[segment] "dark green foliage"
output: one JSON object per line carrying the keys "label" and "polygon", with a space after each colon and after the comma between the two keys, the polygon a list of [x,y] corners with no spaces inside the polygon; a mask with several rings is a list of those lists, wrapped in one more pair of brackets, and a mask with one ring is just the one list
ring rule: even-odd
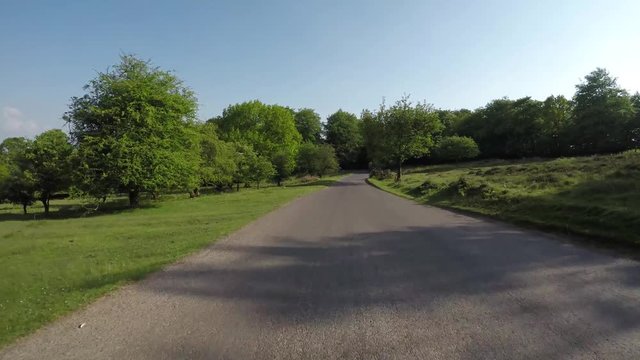
{"label": "dark green foliage", "polygon": [[451,136],[443,138],[439,141],[435,150],[435,155],[438,160],[445,161],[451,161],[456,162],[476,158],[479,154],[479,150],[475,141],[471,137]]}
{"label": "dark green foliage", "polygon": [[632,147],[634,142],[631,130],[635,115],[635,110],[631,99],[625,90],[620,89],[615,81],[605,69],[598,68],[585,77],[585,81],[576,86],[577,91],[574,97],[574,122],[572,144],[575,148],[575,152],[582,154],[588,154],[619,151]]}
{"label": "dark green foliage", "polygon": [[353,114],[341,110],[339,110],[328,117],[325,127],[326,142],[332,145],[334,149],[340,165],[343,168],[354,168],[360,166],[360,161],[363,150],[363,141],[360,122],[358,118]]}
{"label": "dark green foliage", "polygon": [[299,109],[295,114],[295,121],[296,127],[302,138],[303,142],[319,143],[321,140],[322,127],[321,120],[320,116],[312,109],[308,109]]}
{"label": "dark green foliage", "polygon": [[193,92],[184,86],[181,81],[172,74],[154,67],[147,62],[125,54],[119,64],[91,80],[85,88],[87,95],[73,98],[69,110],[64,117],[70,127],[71,135],[77,146],[78,166],[76,185],[90,195],[100,198],[112,193],[123,191],[129,192],[130,206],[137,206],[140,193],[145,191],[155,193],[162,190],[177,189],[191,189],[198,184],[198,136],[193,124],[196,115],[197,103]]}
{"label": "dark green foliage", "polygon": [[331,145],[327,144],[322,144],[318,145],[310,143],[303,143],[297,156],[297,171],[301,174],[312,175],[316,175],[320,177],[337,172],[339,168],[338,162],[335,151]]}
{"label": "dark green foliage", "polygon": [[0,199],[8,200],[9,202],[22,205],[24,214],[27,214],[27,207],[33,203],[35,199],[36,184],[33,175],[33,170],[32,163],[29,158],[29,153],[32,145],[31,141],[24,138],[7,138],[0,145],[0,154],[2,154],[3,170],[4,174],[0,183]]}

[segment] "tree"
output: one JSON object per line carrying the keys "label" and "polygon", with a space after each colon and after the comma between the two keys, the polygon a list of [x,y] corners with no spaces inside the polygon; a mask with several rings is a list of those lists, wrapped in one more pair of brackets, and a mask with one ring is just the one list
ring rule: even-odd
{"label": "tree", "polygon": [[455,162],[463,160],[472,159],[476,157],[480,154],[478,146],[474,140],[470,137],[452,136],[442,138],[439,142],[435,150],[435,154],[439,160],[448,161],[453,161]]}
{"label": "tree", "polygon": [[325,175],[334,173],[338,171],[339,167],[338,161],[334,149],[331,145],[327,144],[320,144],[317,148],[314,165],[314,169],[316,174],[321,178]]}
{"label": "tree", "polygon": [[301,135],[303,142],[319,143],[321,140],[322,125],[320,116],[312,109],[304,108],[298,110],[295,114],[295,121],[296,127],[298,131]]}
{"label": "tree", "polygon": [[5,139],[0,145],[0,152],[6,167],[4,179],[0,184],[0,197],[8,200],[9,202],[22,205],[24,214],[27,214],[27,207],[34,202],[35,183],[33,178],[32,165],[28,157],[29,152],[32,142],[24,138],[19,137]]}
{"label": "tree", "polygon": [[317,175],[321,177],[327,174],[336,172],[339,168],[338,161],[332,146],[328,144],[319,144],[319,145],[308,143],[302,145],[298,154],[297,163],[298,172],[302,174]]}
{"label": "tree", "polygon": [[428,155],[434,143],[434,136],[442,130],[442,125],[436,113],[431,106],[420,102],[413,105],[406,96],[387,109],[383,103],[378,112],[373,117],[373,121],[377,122],[378,132],[383,135],[377,140],[380,149],[377,153],[384,157],[388,163],[392,163],[396,170],[396,180],[401,181],[402,166],[407,159]]}
{"label": "tree", "polygon": [[71,137],[78,147],[78,186],[88,194],[99,197],[122,190],[128,192],[130,206],[138,207],[140,194],[145,191],[156,192],[169,189],[191,189],[198,183],[198,137],[193,124],[196,116],[197,104],[194,94],[175,76],[131,55],[123,55],[120,63],[90,81],[84,88],[87,92],[84,96],[72,98],[69,110],[65,113],[64,118],[70,126]]}
{"label": "tree", "polygon": [[598,68],[586,76],[581,84],[576,85],[576,92],[573,99],[575,105],[574,109],[573,144],[577,152],[581,154],[587,154],[620,151],[632,146],[631,142],[633,137],[629,132],[635,116],[635,110],[628,93],[617,85],[616,79],[611,77],[605,69]]}
{"label": "tree", "polygon": [[340,109],[336,112],[328,117],[325,127],[326,141],[334,147],[337,156],[341,167],[346,168],[353,168],[358,166],[361,155],[363,151],[363,139],[360,124],[358,118],[354,115]]}
{"label": "tree", "polygon": [[542,128],[541,149],[545,149],[539,153],[541,154],[555,156],[560,156],[566,153],[568,145],[567,133],[568,129],[571,124],[572,108],[571,102],[563,96],[550,96],[544,101],[542,111]]}
{"label": "tree", "polygon": [[258,190],[262,181],[267,180],[273,177],[276,173],[274,167],[268,158],[264,156],[259,155],[251,159],[252,163],[250,164],[251,174],[251,180],[255,181]]}
{"label": "tree", "polygon": [[300,147],[299,151],[297,155],[296,164],[297,172],[301,174],[307,174],[309,175],[315,173],[315,162],[317,150],[317,145],[312,143],[303,143]]}
{"label": "tree", "polygon": [[266,156],[271,162],[277,154],[286,153],[291,162],[290,166],[294,167],[294,160],[301,141],[301,136],[296,128],[293,114],[290,109],[276,105],[267,105],[255,100],[230,106],[223,111],[223,116],[209,120],[217,124],[221,138],[226,141],[243,143],[251,146],[257,155]]}
{"label": "tree", "polygon": [[222,188],[226,186],[230,186],[233,182],[233,177],[237,170],[235,150],[233,144],[228,143],[219,139],[216,133],[216,129],[215,124],[209,123],[199,124],[200,142],[200,149],[201,163],[199,167],[200,176],[202,184]]}
{"label": "tree", "polygon": [[27,158],[31,163],[32,175],[34,183],[34,187],[38,194],[38,199],[43,203],[45,215],[49,215],[49,202],[52,194],[59,191],[65,190],[71,185],[72,161],[73,148],[69,141],[68,136],[60,130],[54,129],[45,132],[37,136],[33,142],[28,152]]}
{"label": "tree", "polygon": [[241,182],[246,184],[251,181],[253,173],[253,166],[256,162],[257,155],[251,146],[240,143],[233,143],[234,161],[236,165],[232,178],[233,182],[236,186],[236,191],[239,191]]}
{"label": "tree", "polygon": [[295,163],[291,158],[289,153],[285,152],[279,152],[274,155],[273,160],[273,166],[275,170],[275,179],[278,186],[281,186],[282,181],[289,177],[293,171]]}

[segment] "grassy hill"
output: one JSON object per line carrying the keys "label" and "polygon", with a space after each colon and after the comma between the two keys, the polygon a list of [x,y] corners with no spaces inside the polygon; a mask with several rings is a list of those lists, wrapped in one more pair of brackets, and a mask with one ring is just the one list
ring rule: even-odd
{"label": "grassy hill", "polygon": [[640,245],[640,151],[634,150],[618,154],[548,160],[537,159],[514,161],[499,160],[481,161],[449,165],[439,165],[409,169],[402,182],[397,183],[391,178],[370,179],[374,184],[393,193],[434,205],[474,212],[513,222],[528,224],[570,233],[596,237],[605,241],[613,241]]}
{"label": "grassy hill", "polygon": [[166,200],[143,203],[143,208],[134,210],[126,209],[126,198],[116,199],[106,204],[106,210],[87,216],[80,216],[77,211],[83,207],[80,200],[55,200],[51,202],[53,214],[49,219],[42,219],[42,208],[35,204],[28,215],[22,215],[21,207],[0,203],[0,309],[0,346],[64,314],[129,281],[135,280],[209,244],[264,214],[295,198],[324,187],[338,178],[334,177],[306,183],[288,183],[286,187],[271,187],[260,189],[244,189],[239,192],[208,195],[188,200],[185,194],[162,196]]}

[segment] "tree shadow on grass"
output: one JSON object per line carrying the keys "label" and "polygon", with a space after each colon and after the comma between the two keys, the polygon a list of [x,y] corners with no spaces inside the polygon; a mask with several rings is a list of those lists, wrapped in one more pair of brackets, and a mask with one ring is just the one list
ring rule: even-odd
{"label": "tree shadow on grass", "polygon": [[[371,312],[373,321],[379,321],[375,314],[390,314],[387,325],[414,338],[409,347],[436,346],[447,333],[458,331],[461,338],[472,339],[457,349],[455,355],[461,358],[493,357],[510,358],[522,357],[521,349],[527,349],[527,358],[566,357],[578,352],[583,354],[609,341],[618,341],[630,333],[640,331],[640,302],[635,295],[640,284],[640,265],[634,262],[612,258],[536,236],[529,236],[518,230],[498,229],[490,224],[479,222],[469,226],[444,227],[436,226],[407,228],[403,230],[353,234],[310,241],[293,238],[273,238],[269,245],[260,246],[229,243],[216,245],[215,251],[228,253],[224,260],[185,264],[167,269],[156,280],[142,285],[149,291],[211,300],[224,304],[242,304],[255,313],[256,327],[266,324],[289,326],[340,321],[356,314]],[[440,324],[430,331],[407,329],[402,319],[409,319],[410,324]],[[532,336],[537,335],[534,341],[520,335],[523,330]],[[298,339],[303,343],[312,339]]]}
{"label": "tree shadow on grass", "polygon": [[0,212],[0,222],[7,221],[24,221],[47,220],[64,220],[78,218],[86,218],[117,214],[135,211],[141,209],[157,208],[160,204],[152,202],[144,202],[134,209],[128,206],[127,202],[123,200],[121,201],[111,201],[96,208],[96,204],[87,205],[77,204],[72,205],[51,203],[50,208],[50,214],[46,217],[42,211],[34,212],[34,211],[24,214],[13,212]]}

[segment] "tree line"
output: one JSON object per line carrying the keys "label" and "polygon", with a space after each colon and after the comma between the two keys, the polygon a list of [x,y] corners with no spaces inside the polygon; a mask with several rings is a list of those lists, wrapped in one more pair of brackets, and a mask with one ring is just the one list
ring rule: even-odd
{"label": "tree line", "polygon": [[475,110],[442,110],[424,102],[413,103],[407,95],[389,106],[383,102],[377,110],[363,110],[360,116],[341,110],[329,115],[324,124],[313,109],[298,109],[252,101],[231,105],[218,116],[203,122],[196,120],[198,103],[194,93],[173,74],[126,54],[117,65],[98,75],[85,86],[85,95],[73,98],[63,118],[69,127],[68,134],[60,130],[48,130],[31,140],[23,138],[7,138],[0,145],[0,199],[27,206],[39,200],[48,214],[50,199],[58,193],[68,191],[103,200],[114,194],[127,193],[131,207],[138,206],[142,192],[155,196],[166,191],[186,191],[197,197],[201,186],[210,186],[222,191],[272,181],[278,184],[293,174],[326,175],[342,169],[368,168],[375,171],[394,169],[397,180],[401,179],[403,165],[407,163],[453,162],[476,158],[556,157],[616,152],[638,147],[640,140],[640,94],[631,95],[619,86],[606,70],[598,68],[577,85],[572,99],[554,95],[540,102],[529,97],[513,100],[503,97]]}

